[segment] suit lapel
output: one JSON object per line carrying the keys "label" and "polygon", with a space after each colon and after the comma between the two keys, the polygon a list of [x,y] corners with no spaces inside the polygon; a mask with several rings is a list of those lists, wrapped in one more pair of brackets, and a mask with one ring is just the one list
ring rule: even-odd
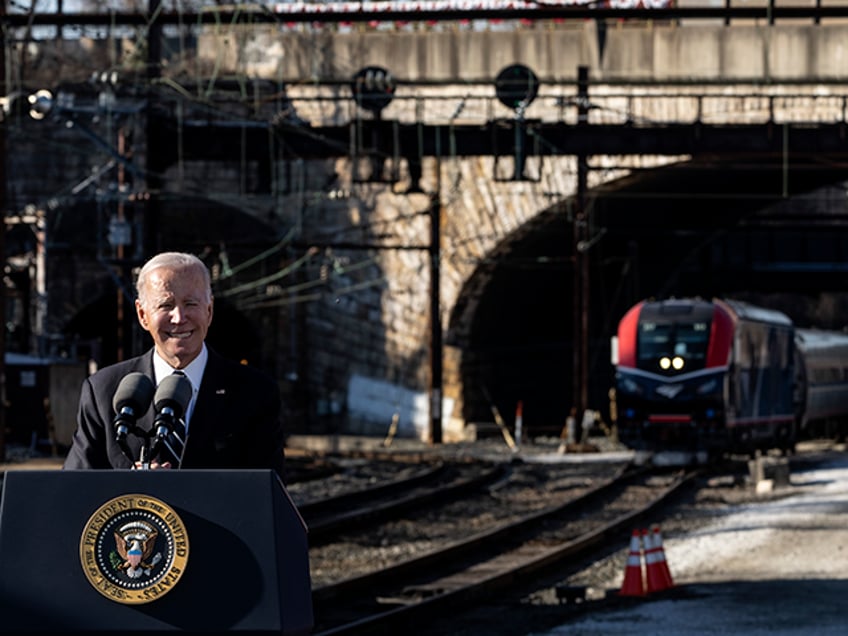
{"label": "suit lapel", "polygon": [[225,368],[220,357],[210,350],[209,355],[189,427],[189,434],[186,444],[185,457],[197,460],[199,455],[205,455],[212,452],[218,428],[225,427],[231,416],[229,409],[230,404],[227,387]]}

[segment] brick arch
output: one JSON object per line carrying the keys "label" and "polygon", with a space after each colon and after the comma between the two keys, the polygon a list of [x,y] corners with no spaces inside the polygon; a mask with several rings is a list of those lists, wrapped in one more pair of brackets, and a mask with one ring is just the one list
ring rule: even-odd
{"label": "brick arch", "polygon": [[458,296],[457,301],[451,309],[446,337],[446,342],[453,346],[464,346],[471,338],[471,329],[475,314],[478,309],[481,295],[496,273],[498,264],[520,252],[523,244],[534,239],[540,232],[544,232],[551,224],[555,216],[567,214],[570,200],[565,200],[544,210],[517,228],[502,240],[487,255],[466,281]]}
{"label": "brick arch", "polygon": [[[466,424],[492,420],[491,408],[496,407],[506,421],[511,423],[517,402],[532,397],[520,388],[522,371],[510,379],[493,367],[495,361],[502,370],[513,365],[508,361],[515,355],[530,356],[554,353],[547,347],[538,348],[541,340],[560,329],[556,322],[570,322],[570,316],[557,317],[557,312],[567,311],[566,290],[571,286],[572,268],[569,254],[572,242],[569,209],[571,201],[567,199],[547,208],[504,239],[467,281],[451,314],[445,341],[451,352],[450,381],[457,384],[447,389],[456,396],[457,406],[453,414]],[[520,352],[500,337],[501,330],[509,330],[511,326],[525,332],[525,337],[513,341],[522,341]],[[549,374],[547,390],[539,386],[539,392],[549,391],[552,398],[568,391],[564,377],[558,380]],[[565,367],[572,356],[565,348],[566,342],[559,341],[552,346],[558,347]],[[527,317],[534,321],[535,329],[527,329]],[[556,293],[557,279],[562,279],[561,293]],[[530,420],[537,400],[530,400]]]}
{"label": "brick arch", "polygon": [[[52,247],[48,262],[49,304],[66,308],[64,322],[57,327],[67,341],[79,343],[81,348],[101,366],[142,352],[152,344],[148,334],[138,327],[133,303],[135,296],[133,271],[147,258],[127,249],[122,271],[118,270],[117,263],[101,245],[99,252],[94,237],[99,226],[95,207],[80,204],[67,212],[65,217],[73,217],[74,222],[60,228],[52,237],[52,243],[62,247]],[[156,251],[177,250],[195,253],[205,261],[213,272],[213,292],[221,285],[216,279],[222,270],[224,261],[232,265],[243,263],[278,242],[276,230],[250,212],[205,199],[172,195],[160,203],[155,237],[149,242],[157,247]],[[263,332],[262,311],[243,310],[232,300],[216,297],[215,314],[208,341],[226,355],[274,370],[273,345],[268,342],[274,331]],[[279,266],[279,260],[273,258],[228,281],[230,285],[258,278]],[[124,319],[119,322],[119,305]],[[236,343],[231,334],[238,334]],[[124,334],[119,343],[119,331]]]}
{"label": "brick arch", "polygon": [[[445,243],[459,242],[468,254],[483,254],[478,258],[453,258],[458,267],[444,267],[443,302],[449,307],[445,313],[445,395],[453,399],[454,408],[446,424],[457,436],[470,421],[482,418],[491,421],[490,402],[495,401],[505,416],[514,410],[517,397],[498,387],[486,387],[475,367],[486,363],[475,352],[475,338],[485,320],[487,297],[491,307],[493,290],[510,260],[531,261],[539,256],[532,247],[546,242],[555,226],[553,243],[561,252],[546,246],[546,267],[559,267],[570,290],[572,275],[563,256],[569,259],[572,248],[571,218],[576,186],[576,163],[573,157],[545,158],[540,168],[539,182],[495,182],[481,175],[492,175],[492,159],[478,158],[462,161],[458,170],[464,194],[449,204]],[[633,157],[619,160],[607,170],[596,169],[588,175],[590,192],[629,176],[632,168],[652,168],[680,161],[674,157]],[[552,380],[549,393],[554,396],[571,390],[568,377],[564,375],[558,380]],[[499,308],[492,321],[503,322],[505,312]],[[554,428],[561,425],[558,414],[547,426]],[[474,243],[464,239],[478,234],[482,239]],[[562,356],[565,366],[570,365],[571,353]],[[563,320],[569,324],[572,316],[566,315]],[[532,408],[527,415],[531,421],[534,417]],[[597,158],[594,165],[602,162],[604,158]],[[520,294],[522,289],[520,285],[515,291]]]}
{"label": "brick arch", "polygon": [[[588,407],[605,410],[610,379],[609,340],[618,319],[632,303],[647,295],[742,294],[781,288],[787,294],[804,294],[813,279],[822,292],[847,290],[844,275],[811,274],[802,267],[796,272],[752,275],[750,259],[767,254],[766,229],[753,236],[750,229],[785,224],[797,230],[816,215],[816,223],[838,223],[847,208],[839,167],[795,166],[787,176],[787,199],[780,194],[780,167],[754,159],[745,164],[712,157],[704,161],[690,161],[629,174],[589,190],[597,241],[591,250],[590,401]],[[573,267],[565,262],[556,276],[541,272],[522,276],[510,270],[509,263],[541,259],[553,264],[551,246],[560,245],[559,257],[570,256],[571,233],[566,198],[524,222],[489,251],[462,286],[451,309],[446,336],[448,368],[445,391],[458,403],[452,417],[465,423],[494,420],[490,408],[495,405],[508,425],[512,425],[517,401],[522,399],[525,432],[559,434],[572,399],[573,319],[568,301],[573,289]],[[807,253],[848,253],[848,242],[826,231],[808,235],[794,231],[789,238],[806,246]],[[812,211],[807,194],[831,187],[835,193],[817,198],[834,209]],[[561,235],[559,243],[544,243],[545,236]],[[805,325],[818,318],[806,313],[800,319]],[[759,198],[745,195],[751,191],[769,193]],[[769,304],[786,304],[786,299],[770,298]],[[548,315],[560,315],[558,326]],[[810,303],[794,302],[798,310]],[[727,270],[718,271],[726,258]]]}

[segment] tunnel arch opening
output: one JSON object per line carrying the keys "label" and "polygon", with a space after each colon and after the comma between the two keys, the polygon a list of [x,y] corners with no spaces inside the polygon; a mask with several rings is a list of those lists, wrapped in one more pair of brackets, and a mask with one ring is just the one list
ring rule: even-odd
{"label": "tunnel arch opening", "polygon": [[[588,405],[609,422],[609,392],[612,385],[610,343],[619,319],[631,305],[646,296],[730,296],[782,310],[800,324],[841,329],[848,318],[848,235],[843,231],[848,214],[844,169],[803,161],[788,167],[755,157],[747,162],[714,157],[635,173],[592,190],[588,195],[594,232],[604,234],[590,250],[590,292]],[[567,199],[540,213],[492,251],[467,281],[452,312],[446,342],[459,352],[460,405],[464,423],[493,422],[495,409],[513,427],[518,401],[522,402],[522,426],[528,435],[560,435],[572,402],[574,339],[574,317],[571,309],[574,290],[573,233]],[[789,241],[793,243],[792,262],[781,260]]]}

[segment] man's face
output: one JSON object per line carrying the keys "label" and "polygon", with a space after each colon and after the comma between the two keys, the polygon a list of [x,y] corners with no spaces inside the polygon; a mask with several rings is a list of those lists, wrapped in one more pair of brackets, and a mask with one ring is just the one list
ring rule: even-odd
{"label": "man's face", "polygon": [[144,305],[137,299],[136,307],[139,323],[153,338],[158,353],[175,368],[184,368],[199,355],[213,316],[213,301],[207,295],[207,290],[202,272],[194,268],[184,268],[175,270],[160,268],[149,273],[144,294]]}

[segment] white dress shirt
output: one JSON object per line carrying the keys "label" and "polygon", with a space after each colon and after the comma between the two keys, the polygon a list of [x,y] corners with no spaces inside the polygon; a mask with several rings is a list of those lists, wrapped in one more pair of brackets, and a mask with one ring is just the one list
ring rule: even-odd
{"label": "white dress shirt", "polygon": [[[185,369],[180,369],[192,384],[192,396],[183,418],[187,434],[191,416],[195,405],[199,388],[208,358],[208,351],[204,342],[201,353]],[[163,378],[174,373],[175,369],[168,364],[158,353],[154,351],[153,362],[156,385],[158,386]]]}

